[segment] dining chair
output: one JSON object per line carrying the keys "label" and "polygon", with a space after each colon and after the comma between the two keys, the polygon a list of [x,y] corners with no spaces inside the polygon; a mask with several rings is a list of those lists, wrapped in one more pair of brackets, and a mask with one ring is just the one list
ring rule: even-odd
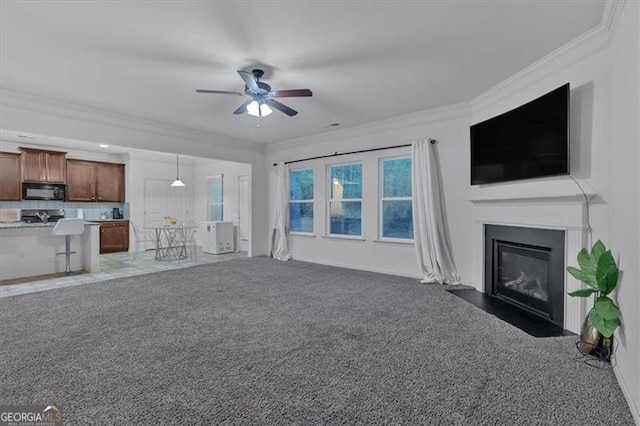
{"label": "dining chair", "polygon": [[192,220],[184,221],[183,225],[191,228],[186,230],[185,239],[185,243],[187,247],[188,253],[188,257],[192,258],[197,260],[197,255],[196,238],[197,226],[196,222]]}
{"label": "dining chair", "polygon": [[142,251],[147,250],[146,243],[153,243],[155,248],[156,243],[157,245],[155,234],[146,230],[141,230],[137,227],[133,221],[129,221],[133,231],[135,240],[134,251],[134,259],[136,259],[137,255],[140,250],[140,244],[142,244]]}

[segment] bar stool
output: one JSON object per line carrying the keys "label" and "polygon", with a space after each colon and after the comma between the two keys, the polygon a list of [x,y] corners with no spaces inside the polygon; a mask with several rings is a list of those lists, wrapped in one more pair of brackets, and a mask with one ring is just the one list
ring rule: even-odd
{"label": "bar stool", "polygon": [[70,218],[66,219],[60,219],[53,229],[52,233],[55,235],[65,235],[65,252],[55,254],[65,254],[65,275],[71,275],[71,262],[70,255],[77,252],[71,252],[71,247],[70,243],[72,235],[78,235],[84,233],[84,219],[78,218]]}

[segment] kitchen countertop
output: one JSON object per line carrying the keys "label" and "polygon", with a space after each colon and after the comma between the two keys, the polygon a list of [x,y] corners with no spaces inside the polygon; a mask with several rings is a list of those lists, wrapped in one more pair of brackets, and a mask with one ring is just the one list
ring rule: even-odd
{"label": "kitchen countertop", "polygon": [[[57,222],[37,223],[30,223],[20,221],[16,222],[0,222],[0,229],[25,228],[36,228],[49,227],[53,228]],[[99,226],[101,223],[89,221],[85,221],[85,226]]]}

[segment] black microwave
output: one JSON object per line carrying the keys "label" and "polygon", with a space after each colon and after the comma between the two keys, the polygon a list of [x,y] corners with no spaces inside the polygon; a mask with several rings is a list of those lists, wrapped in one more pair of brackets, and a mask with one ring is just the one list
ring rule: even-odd
{"label": "black microwave", "polygon": [[35,183],[22,183],[22,200],[53,200],[64,201],[65,197],[65,192],[66,186],[63,184]]}

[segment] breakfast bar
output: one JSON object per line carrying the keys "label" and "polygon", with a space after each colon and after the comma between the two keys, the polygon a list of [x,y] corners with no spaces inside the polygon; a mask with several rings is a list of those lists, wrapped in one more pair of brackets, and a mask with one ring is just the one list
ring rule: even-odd
{"label": "breakfast bar", "polygon": [[[0,223],[0,280],[4,280],[56,273],[63,273],[65,269],[65,256],[57,253],[65,253],[65,237],[51,233],[56,222],[40,223],[10,222],[8,223]],[[71,255],[71,270],[76,271],[83,270],[87,272],[99,272],[99,223],[85,222],[85,229],[83,233],[72,238],[71,243],[71,248],[75,253]]]}

